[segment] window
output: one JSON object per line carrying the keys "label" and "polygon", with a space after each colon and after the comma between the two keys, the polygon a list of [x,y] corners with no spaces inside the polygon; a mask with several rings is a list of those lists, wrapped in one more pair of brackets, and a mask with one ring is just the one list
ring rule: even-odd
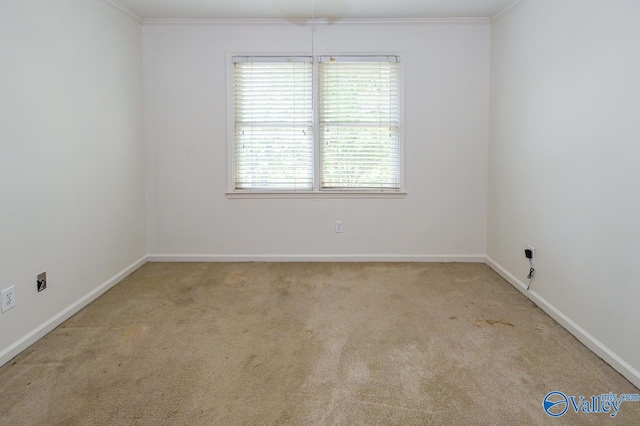
{"label": "window", "polygon": [[321,159],[321,189],[400,189],[399,148],[398,66],[396,57],[321,57],[319,65],[319,132]]}
{"label": "window", "polygon": [[314,172],[312,61],[311,57],[283,58],[245,58],[235,57],[234,62],[234,105],[235,131],[234,157],[235,190],[313,190]]}
{"label": "window", "polygon": [[[233,192],[367,192],[399,192],[401,188],[400,122],[398,57],[394,56],[347,56],[318,57],[317,74],[311,57],[233,57]],[[314,104],[314,86],[318,91]]]}

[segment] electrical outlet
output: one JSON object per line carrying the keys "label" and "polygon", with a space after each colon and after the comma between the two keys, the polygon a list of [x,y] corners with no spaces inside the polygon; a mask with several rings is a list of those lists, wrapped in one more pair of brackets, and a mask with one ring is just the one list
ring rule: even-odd
{"label": "electrical outlet", "polygon": [[527,249],[531,250],[532,254],[531,263],[534,264],[535,264],[536,258],[536,250],[533,246],[529,245],[528,244]]}
{"label": "electrical outlet", "polygon": [[37,275],[37,291],[40,292],[46,289],[47,287],[47,282],[46,271]]}
{"label": "electrical outlet", "polygon": [[341,221],[336,221],[335,224],[335,232],[338,233],[343,233],[343,222]]}
{"label": "electrical outlet", "polygon": [[16,303],[15,292],[15,285],[2,291],[1,294],[2,301],[1,312],[3,313],[10,309],[14,307]]}

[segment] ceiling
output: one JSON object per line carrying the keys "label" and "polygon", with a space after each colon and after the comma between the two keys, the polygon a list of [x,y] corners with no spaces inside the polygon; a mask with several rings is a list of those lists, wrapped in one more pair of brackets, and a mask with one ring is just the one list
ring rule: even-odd
{"label": "ceiling", "polygon": [[312,19],[312,4],[313,6],[313,19],[367,19],[400,18],[468,18],[493,17],[520,0],[111,0],[112,3],[119,3],[142,19]]}

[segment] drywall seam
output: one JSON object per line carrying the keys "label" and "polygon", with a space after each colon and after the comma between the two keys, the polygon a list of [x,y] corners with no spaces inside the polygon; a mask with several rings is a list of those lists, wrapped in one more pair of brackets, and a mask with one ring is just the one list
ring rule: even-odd
{"label": "drywall seam", "polygon": [[548,314],[557,322],[584,344],[588,348],[610,365],[637,387],[640,387],[640,372],[634,368],[615,353],[569,318],[538,294],[534,291],[526,291],[527,285],[521,281],[490,257],[486,257],[487,265],[491,268]]}
{"label": "drywall seam", "polygon": [[147,256],[145,255],[133,263],[122,270],[86,295],[69,306],[5,349],[0,352],[0,367],[6,363],[50,332],[103,294],[147,262]]}

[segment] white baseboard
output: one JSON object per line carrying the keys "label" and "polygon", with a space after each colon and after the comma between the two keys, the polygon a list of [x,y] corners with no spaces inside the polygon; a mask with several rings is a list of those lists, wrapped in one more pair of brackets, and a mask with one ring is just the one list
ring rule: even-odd
{"label": "white baseboard", "polygon": [[442,262],[485,263],[547,313],[591,350],[619,372],[636,386],[640,388],[640,372],[634,368],[535,292],[526,290],[526,285],[489,256],[481,255],[149,255],[142,257],[121,271],[92,291],[5,349],[0,352],[0,366],[4,365],[14,357],[40,339],[143,265],[148,262]]}
{"label": "white baseboard", "polygon": [[283,255],[202,255],[152,254],[148,256],[148,262],[438,262],[449,263],[453,262],[468,263],[486,263],[486,255]]}
{"label": "white baseboard", "polygon": [[147,256],[144,256],[139,259],[115,275],[83,297],[69,306],[59,313],[5,349],[0,352],[0,366],[5,364],[20,353],[36,342],[93,301],[110,289],[147,262]]}
{"label": "white baseboard", "polygon": [[547,313],[556,321],[572,334],[588,348],[610,365],[636,386],[640,388],[640,372],[634,368],[594,337],[565,315],[534,291],[526,291],[527,285],[521,281],[490,257],[486,256],[486,263],[490,267]]}

